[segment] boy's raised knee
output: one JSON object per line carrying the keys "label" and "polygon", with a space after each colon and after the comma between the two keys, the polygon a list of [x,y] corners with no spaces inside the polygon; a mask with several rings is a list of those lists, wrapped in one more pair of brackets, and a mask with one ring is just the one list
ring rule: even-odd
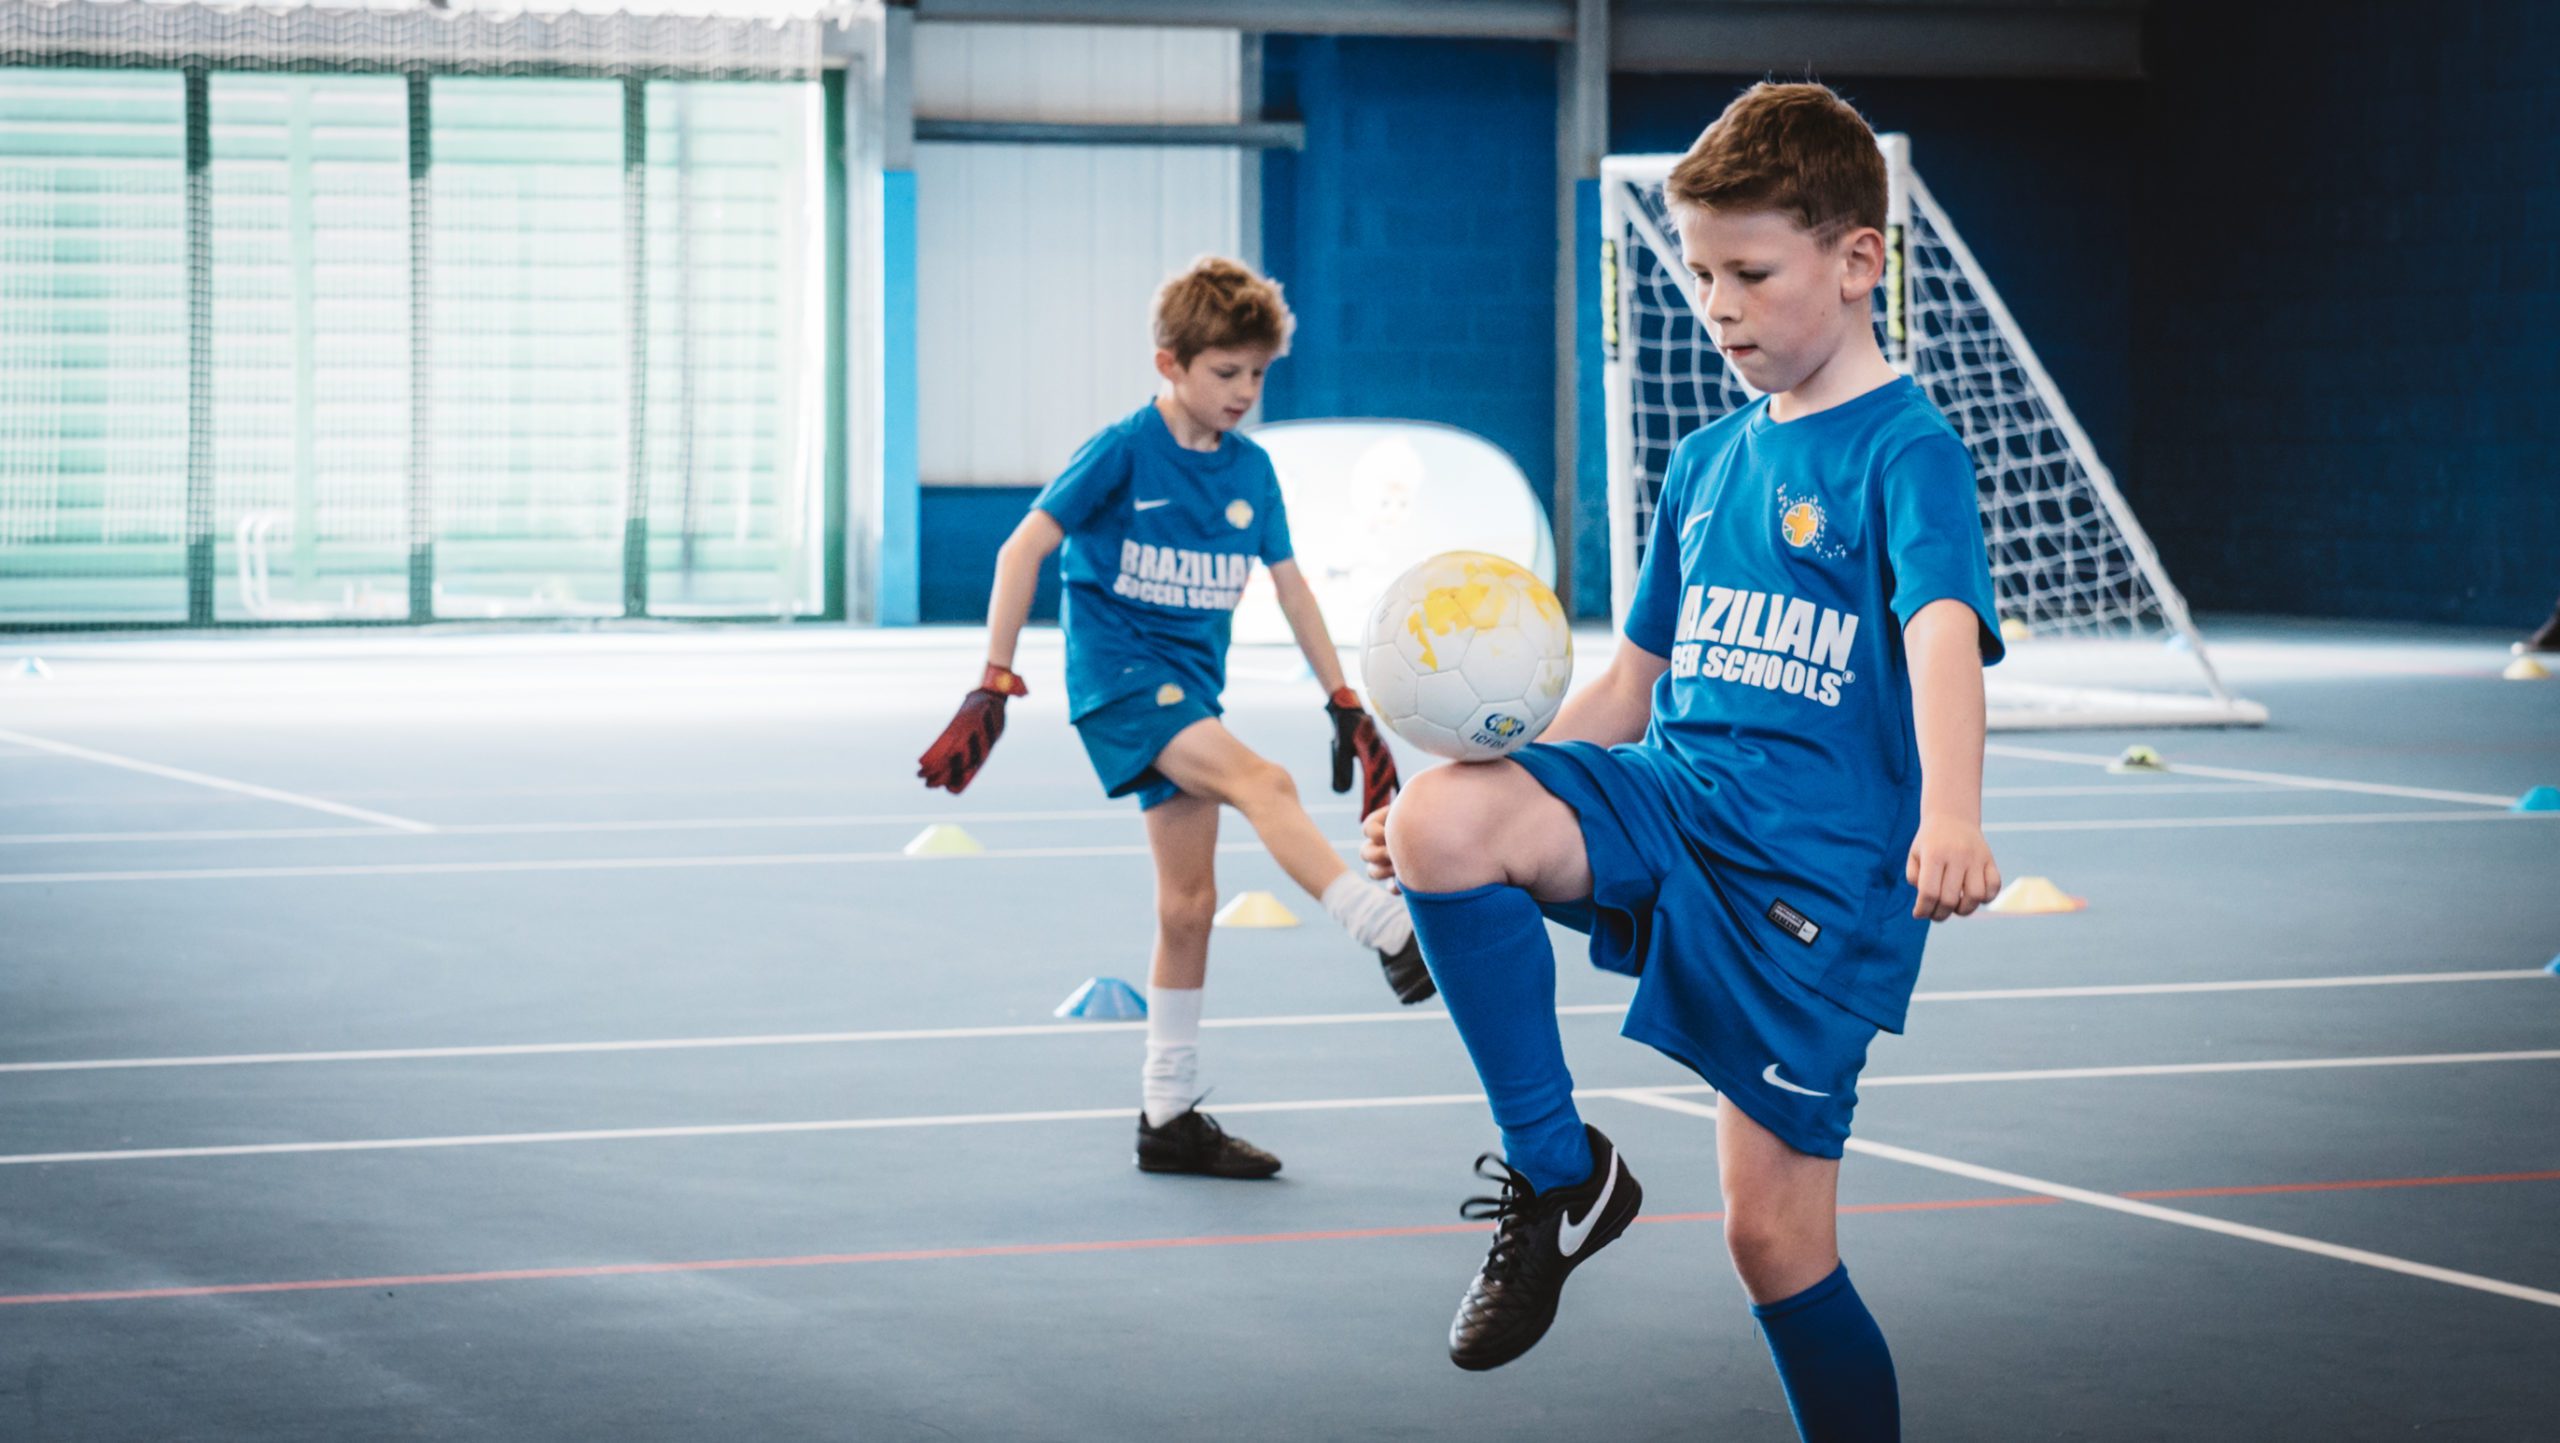
{"label": "boy's raised knee", "polygon": [[1465,766],[1448,766],[1420,773],[1405,784],[1388,814],[1386,841],[1398,878],[1409,888],[1427,892],[1460,890],[1500,878],[1491,868],[1486,840],[1489,829],[1481,788]]}

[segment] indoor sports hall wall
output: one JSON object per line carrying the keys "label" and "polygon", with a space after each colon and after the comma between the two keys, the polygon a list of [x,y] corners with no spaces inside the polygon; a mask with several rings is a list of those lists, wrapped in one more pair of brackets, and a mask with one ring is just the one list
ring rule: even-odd
{"label": "indoor sports hall wall", "polygon": [[1516,42],[1274,36],[1264,45],[1266,106],[1306,121],[1305,151],[1273,153],[1264,160],[1264,262],[1285,284],[1300,321],[1291,356],[1272,372],[1263,407],[1269,420],[1329,416],[1405,417],[1443,422],[1481,434],[1512,455],[1545,504],[1554,492],[1555,46]]}
{"label": "indoor sports hall wall", "polygon": [[2530,627],[2560,590],[2560,423],[2553,418],[2560,370],[2560,8],[2530,0],[2421,7],[2369,2],[2153,8],[2135,203],[2139,262],[2131,344],[2140,460],[2135,504],[2189,598],[2206,608]]}

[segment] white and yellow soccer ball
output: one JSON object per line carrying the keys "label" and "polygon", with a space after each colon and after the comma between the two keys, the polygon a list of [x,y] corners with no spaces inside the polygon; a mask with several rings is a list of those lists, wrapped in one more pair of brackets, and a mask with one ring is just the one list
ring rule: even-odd
{"label": "white and yellow soccer ball", "polygon": [[1572,666],[1570,625],[1556,596],[1533,572],[1503,558],[1483,552],[1453,551],[1420,562],[1390,584],[1370,608],[1361,667],[1370,706],[1397,735],[1426,751],[1463,762],[1495,760],[1534,739],[1551,722],[1567,692]]}

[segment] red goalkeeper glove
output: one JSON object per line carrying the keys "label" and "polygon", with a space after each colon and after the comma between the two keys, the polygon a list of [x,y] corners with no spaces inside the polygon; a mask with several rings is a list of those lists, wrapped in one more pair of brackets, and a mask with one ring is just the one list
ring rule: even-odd
{"label": "red goalkeeper glove", "polygon": [[1355,762],[1361,775],[1361,816],[1365,818],[1388,805],[1400,787],[1394,760],[1373,719],[1362,705],[1356,692],[1347,686],[1333,693],[1326,708],[1335,728],[1332,750],[1332,790],[1339,795],[1350,790]]}
{"label": "red goalkeeper glove", "polygon": [[979,687],[967,694],[954,718],[920,758],[918,772],[928,788],[945,787],[955,796],[962,793],[986,760],[1004,728],[1004,710],[1007,697],[1027,695],[1027,685],[1007,668],[988,662]]}

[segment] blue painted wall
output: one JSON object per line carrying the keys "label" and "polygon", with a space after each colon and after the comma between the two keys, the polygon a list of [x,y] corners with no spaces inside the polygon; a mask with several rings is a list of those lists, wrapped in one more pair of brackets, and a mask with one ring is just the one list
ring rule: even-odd
{"label": "blue painted wall", "polygon": [[[1880,131],[1902,131],[1911,137],[1913,165],[1983,266],[2109,467],[2131,486],[2133,383],[2127,342],[2132,320],[2133,199],[2130,184],[2144,97],[2138,82],[1953,81],[1825,76]],[[1619,152],[1684,151],[1732,98],[1759,76],[1619,76],[1612,82],[1612,149]]]}
{"label": "blue painted wall", "polygon": [[1545,504],[1554,492],[1555,46],[1511,42],[1272,36],[1265,43],[1265,101],[1270,114],[1304,119],[1306,150],[1267,153],[1263,165],[1264,263],[1286,287],[1299,323],[1292,354],[1271,373],[1263,408],[1272,420],[1335,416],[1419,418],[1457,426],[1488,437],[1518,463]]}
{"label": "blue painted wall", "polygon": [[2340,0],[2336,3],[2154,8],[2136,207],[2140,247],[2132,347],[2142,468],[2138,508],[2179,585],[2202,607],[2531,627],[2560,591],[2560,423],[2560,125],[2560,8],[2519,0],[2428,7]]}
{"label": "blue painted wall", "polygon": [[[921,522],[926,542],[920,597],[922,619],[928,623],[983,623],[994,576],[996,551],[1022,518],[1039,487],[929,486],[921,488]],[[1044,564],[1030,619],[1039,622],[1054,622],[1058,613],[1059,567],[1055,554]]]}
{"label": "blue painted wall", "polygon": [[[2384,0],[2223,7],[2164,0],[2150,12],[2150,79],[2132,83],[1829,79],[1880,126],[1913,136],[1915,162],[1991,275],[2163,552],[2172,576],[2198,608],[2531,625],[2560,590],[2560,478],[2552,475],[2560,363],[2560,87],[2560,7],[2496,0],[2426,13]],[[1414,416],[1491,436],[1552,496],[1553,49],[1514,43],[1273,37],[1265,49],[1269,109],[1306,120],[1308,150],[1265,157],[1265,265],[1287,283],[1302,321],[1295,353],[1272,373],[1267,416]],[[923,499],[926,619],[977,620],[995,547],[1031,493],[927,490]],[[1681,150],[1750,77],[1616,77],[1612,150]],[[1583,468],[1581,611],[1605,609],[1603,466],[1595,443]]]}

